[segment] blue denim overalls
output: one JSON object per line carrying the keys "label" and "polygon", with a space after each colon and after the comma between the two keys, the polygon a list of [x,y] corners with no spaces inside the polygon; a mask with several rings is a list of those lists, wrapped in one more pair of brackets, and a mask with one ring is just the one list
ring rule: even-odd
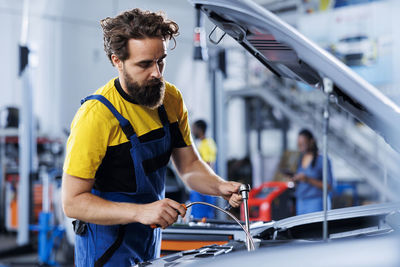
{"label": "blue denim overalls", "polygon": [[[88,223],[85,232],[81,235],[76,235],[75,250],[75,266],[129,266],[158,257],[161,245],[161,229],[152,229],[149,225],[145,225],[138,223],[132,223],[125,225],[114,225],[108,226]],[[171,145],[170,126],[166,112],[163,105],[158,108],[158,113],[164,129],[165,135],[159,139],[141,143],[140,142],[129,121],[123,117],[105,97],[101,95],[91,95],[82,100],[81,104],[88,100],[94,99],[103,103],[113,114],[118,120],[123,131],[131,142],[132,147],[130,152],[134,165],[137,189],[136,193],[120,192],[103,192],[98,190],[92,189],[92,193],[100,197],[111,201],[135,203],[141,204],[153,202],[165,198],[165,180],[166,168],[171,152]],[[145,160],[147,162],[147,168],[142,167]],[[165,162],[160,165],[161,157]],[[156,167],[152,164],[148,163],[157,162]]]}

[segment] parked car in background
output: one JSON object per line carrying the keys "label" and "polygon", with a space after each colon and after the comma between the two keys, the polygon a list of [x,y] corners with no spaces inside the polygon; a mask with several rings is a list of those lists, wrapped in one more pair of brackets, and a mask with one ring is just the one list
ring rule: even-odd
{"label": "parked car in background", "polygon": [[333,53],[337,57],[347,65],[350,66],[365,65],[369,65],[375,62],[377,58],[377,44],[375,40],[365,35],[355,35],[347,37],[341,39],[335,44],[331,48]]}

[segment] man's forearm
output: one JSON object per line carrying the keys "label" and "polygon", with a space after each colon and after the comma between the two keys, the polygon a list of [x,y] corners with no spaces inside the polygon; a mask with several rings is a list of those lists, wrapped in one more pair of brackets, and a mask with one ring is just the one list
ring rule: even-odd
{"label": "man's forearm", "polygon": [[182,179],[190,188],[203,194],[212,195],[216,195],[214,196],[220,195],[219,185],[225,181],[218,176],[217,176],[213,170],[204,162],[200,160],[195,160],[197,161],[192,162],[191,166],[187,166],[187,171],[182,173]]}
{"label": "man's forearm", "polygon": [[64,201],[64,210],[67,216],[73,218],[92,223],[104,225],[124,224],[138,221],[138,216],[139,205],[137,204],[114,202],[106,200],[87,192],[88,193],[83,193],[76,196],[70,200]]}
{"label": "man's forearm", "polygon": [[106,200],[91,193],[94,183],[94,179],[85,179],[65,173],[64,172],[62,180],[62,201],[65,214],[69,217],[92,223],[107,225],[116,224],[123,224],[137,221],[138,216],[137,215],[139,208],[138,206],[134,204],[113,202]]}
{"label": "man's forearm", "polygon": [[185,183],[187,185],[192,189],[204,194],[218,196],[222,196],[224,199],[229,200],[232,206],[237,207],[242,201],[241,197],[237,194],[240,184],[235,182],[231,182],[225,181],[217,175],[215,173],[200,157],[193,146],[189,146],[187,147],[174,149],[172,154],[173,162],[180,176]]}

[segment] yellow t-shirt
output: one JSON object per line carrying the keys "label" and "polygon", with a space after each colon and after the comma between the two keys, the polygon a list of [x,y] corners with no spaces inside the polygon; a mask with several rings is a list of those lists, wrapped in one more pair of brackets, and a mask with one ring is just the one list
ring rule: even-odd
{"label": "yellow t-shirt", "polygon": [[[91,179],[96,177],[95,186],[100,187],[104,190],[114,191],[128,188],[133,192],[136,186],[133,162],[130,155],[131,144],[122,130],[117,119],[105,105],[97,100],[88,100],[80,107],[71,124],[71,132],[67,142],[64,172],[74,176]],[[122,90],[118,79],[113,79],[104,86],[98,89],[94,94],[101,94],[110,101],[119,113],[131,123],[140,142],[150,141],[164,136],[164,130],[157,111],[137,104]],[[163,103],[170,123],[171,140],[172,148],[190,146],[192,142],[188,120],[188,113],[179,90],[172,84],[165,82],[166,89]]]}
{"label": "yellow t-shirt", "polygon": [[201,158],[206,162],[210,163],[214,163],[216,160],[217,148],[215,142],[210,138],[204,138],[204,139],[200,141],[198,148]]}

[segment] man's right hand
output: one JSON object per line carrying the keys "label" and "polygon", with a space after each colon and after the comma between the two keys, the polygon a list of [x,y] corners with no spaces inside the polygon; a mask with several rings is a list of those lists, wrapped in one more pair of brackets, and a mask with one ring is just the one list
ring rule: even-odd
{"label": "man's right hand", "polygon": [[143,204],[141,208],[141,212],[139,218],[137,218],[140,223],[147,225],[157,225],[164,229],[176,222],[178,215],[185,216],[186,212],[185,208],[179,203],[173,200],[165,198],[167,199],[160,200],[149,204]]}

